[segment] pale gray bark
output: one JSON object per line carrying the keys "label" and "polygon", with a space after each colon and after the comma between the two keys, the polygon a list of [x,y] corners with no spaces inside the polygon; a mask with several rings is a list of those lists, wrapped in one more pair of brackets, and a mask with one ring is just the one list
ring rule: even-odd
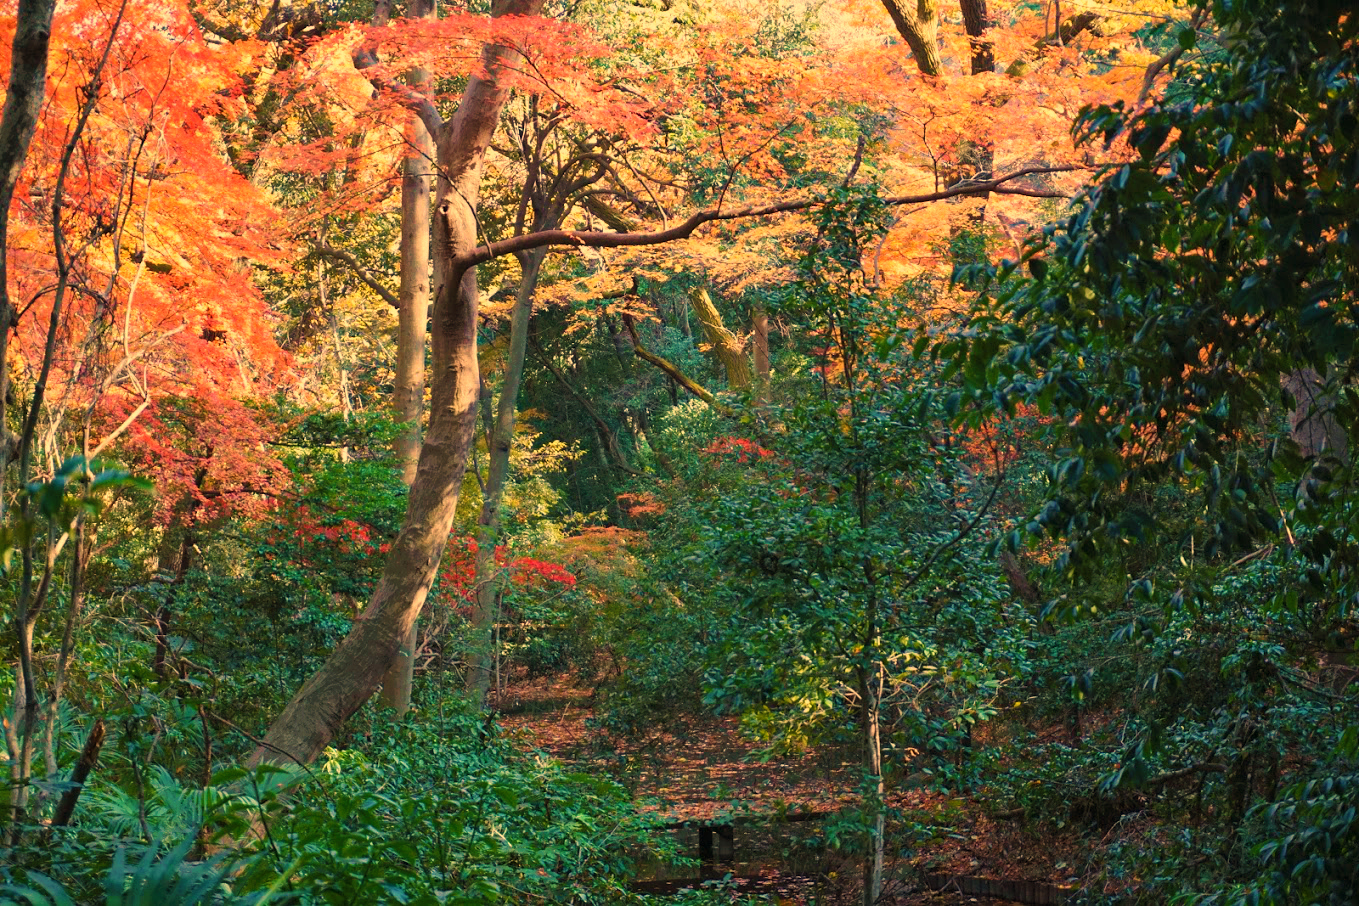
{"label": "pale gray bark", "polygon": [[[435,150],[434,141],[420,117],[412,115],[408,125],[410,145],[404,159],[401,193],[401,219],[397,357],[395,365],[394,414],[402,428],[393,445],[408,488],[416,478],[421,439],[421,420],[424,412],[426,341],[430,293],[431,182]],[[418,629],[413,623],[383,681],[381,695],[383,703],[402,714],[409,711],[418,643]],[[409,18],[432,18],[435,10],[430,0],[412,0],[408,13]],[[406,82],[418,90],[428,90],[432,74],[420,67],[407,74]]]}

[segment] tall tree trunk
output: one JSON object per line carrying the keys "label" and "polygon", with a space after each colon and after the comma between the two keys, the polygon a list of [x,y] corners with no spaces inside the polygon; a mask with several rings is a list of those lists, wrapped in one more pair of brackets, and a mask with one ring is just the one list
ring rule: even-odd
{"label": "tall tree trunk", "polygon": [[[63,160],[52,190],[52,213],[56,268],[46,344],[19,435],[8,431],[8,336],[19,318],[8,290],[8,225],[14,193],[29,150],[43,102],[54,4],[51,0],[20,0],[17,8],[5,105],[0,113],[0,520],[7,519],[5,490],[10,462],[18,461],[17,485],[24,488],[30,478],[36,427],[43,405],[72,266],[61,223],[64,188],[74,154],[99,95],[98,86],[127,4],[119,6],[103,52],[87,83],[84,104],[68,132]],[[40,705],[35,674],[33,643],[36,623],[51,593],[57,559],[65,539],[58,539],[56,520],[46,519],[46,564],[41,579],[35,588],[35,548],[44,520],[33,512],[31,498],[20,497],[20,521],[35,528],[20,546],[22,564],[12,622],[18,657],[10,718],[3,722],[11,781],[0,794],[0,845],[12,845],[26,819],[32,761]]]}
{"label": "tall tree trunk", "polygon": [[974,75],[986,72],[993,72],[995,68],[993,42],[983,39],[984,32],[993,24],[989,17],[986,0],[960,0],[961,10],[963,15],[965,30],[969,37],[972,51],[971,60],[971,71]]}
{"label": "tall tree trunk", "polygon": [[[984,32],[993,25],[987,7],[987,0],[960,0],[966,33],[969,37],[971,46],[971,73],[975,75],[994,71],[995,67],[993,42],[984,39]],[[982,135],[960,146],[960,150],[966,147],[966,153],[959,155],[964,179],[986,180],[991,178],[994,171],[994,145],[988,136]],[[974,230],[982,230],[989,194],[981,194],[969,213],[968,220]]]}
{"label": "tall tree trunk", "polygon": [[[6,86],[6,99],[0,118],[0,469],[14,458],[17,445],[7,428],[8,360],[8,337],[18,317],[9,293],[7,261],[9,215],[15,189],[35,131],[37,118],[45,95],[45,84],[51,29],[55,0],[20,0],[17,10],[9,76]],[[3,493],[0,493],[0,515],[4,512]]]}
{"label": "tall tree trunk", "polygon": [[1304,457],[1316,457],[1326,453],[1334,456],[1343,461],[1348,461],[1347,436],[1337,419],[1335,394],[1317,372],[1310,368],[1302,368],[1284,375],[1281,384],[1294,401],[1294,406],[1289,415],[1290,435]]}
{"label": "tall tree trunk", "polygon": [[[456,114],[438,132],[436,150],[438,181],[434,219],[433,251],[436,292],[431,323],[431,419],[410,493],[405,524],[390,548],[383,574],[369,604],[329,659],[292,699],[251,756],[249,763],[311,762],[324,749],[340,726],[374,694],[425,602],[451,531],[469,451],[474,437],[479,384],[476,338],[479,299],[475,268],[458,264],[478,246],[475,214],[485,156],[509,91],[497,79],[518,57],[512,49],[492,44],[483,50],[483,76],[471,76]],[[496,0],[492,16],[539,14],[543,0]]]}
{"label": "tall tree trunk", "polygon": [[861,712],[860,718],[863,750],[862,755],[867,787],[865,791],[866,797],[872,797],[872,809],[868,831],[866,835],[867,849],[865,856],[863,880],[863,906],[875,906],[882,893],[885,849],[885,784],[883,775],[879,699],[875,676],[864,666],[857,670]]}
{"label": "tall tree trunk", "polygon": [[164,585],[163,596],[153,617],[153,626],[155,646],[153,661],[153,673],[163,678],[168,678],[169,640],[169,631],[178,592],[183,585],[192,561],[194,542],[192,527],[193,506],[181,517],[177,517],[165,530],[157,560],[156,575],[161,577]]}
{"label": "tall tree trunk", "polygon": [[[405,484],[410,488],[416,476],[421,440],[421,420],[424,409],[426,341],[430,291],[431,176],[435,151],[434,140],[419,117],[412,115],[408,124],[410,145],[403,162],[398,309],[398,335],[393,406],[396,420],[402,427],[394,442],[394,451],[400,463]],[[403,715],[409,710],[418,642],[417,627],[413,622],[392,666],[382,681],[381,701]],[[407,74],[406,82],[419,90],[427,90],[431,80],[430,72],[418,67]],[[408,18],[430,18],[434,14],[433,4],[427,0],[413,0],[408,11]]]}
{"label": "tall tree trunk", "polygon": [[726,371],[728,389],[739,391],[750,388],[752,381],[750,364],[745,354],[743,344],[738,337],[726,328],[709,292],[703,288],[699,287],[691,290],[689,296],[692,307],[700,323],[705,338]]}
{"label": "tall tree trunk", "polygon": [[942,71],[937,39],[938,17],[934,0],[882,0],[899,34],[911,50],[920,73],[937,77]]}
{"label": "tall tree trunk", "polygon": [[488,448],[488,476],[483,492],[483,502],[476,535],[475,572],[475,590],[477,601],[472,616],[473,649],[470,654],[465,687],[474,703],[483,705],[489,689],[494,656],[492,631],[498,605],[495,553],[500,531],[500,509],[507,479],[515,425],[519,391],[523,376],[533,298],[547,248],[538,248],[517,255],[521,276],[511,320],[510,342],[504,378]]}

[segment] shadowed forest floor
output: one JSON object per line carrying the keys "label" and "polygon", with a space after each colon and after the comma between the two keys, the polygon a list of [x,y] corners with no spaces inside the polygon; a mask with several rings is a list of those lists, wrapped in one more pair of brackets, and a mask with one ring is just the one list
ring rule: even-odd
{"label": "shadowed forest floor", "polygon": [[[638,737],[623,737],[596,726],[593,688],[572,675],[513,679],[493,703],[501,710],[500,724],[511,737],[582,769],[607,770],[671,822],[702,822],[721,818],[773,814],[833,813],[857,803],[855,752],[841,749],[761,760],[758,743],[742,735],[736,718],[684,714]],[[917,888],[921,872],[1068,884],[1081,873],[1080,839],[1073,833],[1058,834],[989,816],[986,803],[977,797],[917,788],[892,793],[888,803],[910,821],[929,829],[920,845],[899,854],[889,871],[891,903],[1004,903],[960,894],[930,894]],[[852,902],[857,895],[857,862],[833,852],[816,839],[821,821],[803,821],[780,826],[790,831],[748,832],[762,839],[763,855],[744,854],[739,836],[733,874],[747,876],[743,889],[775,894],[781,904]],[[663,887],[676,875],[658,866],[653,884]],[[807,894],[813,874],[821,876],[817,900]],[[783,857],[768,855],[782,846]],[[680,870],[680,875],[695,875],[694,869]],[[696,837],[697,831],[677,831]]]}

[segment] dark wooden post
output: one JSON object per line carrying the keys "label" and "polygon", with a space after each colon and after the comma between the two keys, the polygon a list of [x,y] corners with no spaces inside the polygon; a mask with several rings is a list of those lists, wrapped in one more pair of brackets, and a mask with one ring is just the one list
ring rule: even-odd
{"label": "dark wooden post", "polygon": [[720,862],[734,862],[734,825],[723,825],[716,828],[717,838],[717,855]]}

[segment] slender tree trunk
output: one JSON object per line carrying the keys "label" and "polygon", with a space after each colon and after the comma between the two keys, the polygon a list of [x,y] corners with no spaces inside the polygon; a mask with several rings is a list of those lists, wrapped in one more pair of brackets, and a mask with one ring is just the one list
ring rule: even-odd
{"label": "slender tree trunk", "polygon": [[757,407],[768,404],[769,386],[771,374],[770,361],[768,312],[762,305],[754,309],[752,318],[753,340],[753,355],[755,375],[755,400]]}
{"label": "slender tree trunk", "polygon": [[[398,339],[395,369],[394,414],[402,428],[394,442],[394,450],[402,469],[404,483],[410,488],[416,476],[421,440],[421,420],[424,410],[426,341],[430,291],[431,178],[435,151],[434,141],[418,116],[412,116],[408,125],[410,146],[404,160],[401,194],[400,279],[398,298]],[[409,711],[419,633],[414,622],[397,654],[395,662],[382,681],[381,701],[402,715]],[[413,0],[408,11],[408,18],[427,18],[433,16],[433,5],[427,0]],[[408,84],[426,91],[432,78],[427,70],[418,68],[407,74]]]}
{"label": "slender tree trunk", "polygon": [[184,581],[191,563],[194,542],[191,524],[193,508],[189,508],[182,521],[178,519],[166,528],[161,549],[158,555],[157,573],[166,577],[163,597],[157,608],[153,618],[155,649],[153,661],[153,673],[163,678],[168,676],[169,630],[177,594]]}
{"label": "slender tree trunk", "polygon": [[[343,349],[338,314],[329,293],[328,276],[325,257],[318,257],[316,265],[316,283],[318,292],[319,308],[329,316],[330,337],[337,371],[337,392],[341,405],[341,411],[344,423],[348,424],[352,418],[354,409],[349,387],[350,381]],[[340,462],[348,463],[351,459],[348,445],[340,447]],[[326,240],[326,232],[324,223],[320,235],[320,245],[324,247]]]}
{"label": "slender tree trunk", "polygon": [[[17,313],[10,297],[7,264],[9,214],[16,186],[26,158],[44,97],[48,54],[55,0],[21,0],[18,4],[5,102],[0,118],[0,469],[14,458],[18,444],[7,429],[8,357],[8,338],[17,318]],[[3,493],[0,493],[0,516],[4,511]]]}
{"label": "slender tree trunk", "polygon": [[[871,819],[867,836],[864,869],[863,906],[875,906],[881,897],[885,848],[885,784],[883,774],[880,713],[883,667],[878,653],[880,644],[879,601],[876,585],[876,572],[870,560],[865,559],[862,565],[867,596],[861,660],[856,669],[861,712],[860,721],[863,745],[864,798],[871,801]],[[860,529],[867,530],[870,525],[869,504],[873,483],[867,467],[860,465],[855,468],[856,478],[854,495]],[[840,334],[846,387],[855,387],[853,346],[842,326]],[[857,424],[857,403],[850,399],[850,425]],[[859,443],[856,428],[851,442]]]}
{"label": "slender tree trunk", "polygon": [[64,791],[59,801],[47,833],[51,833],[50,828],[68,826],[72,817],[79,797],[90,774],[96,765],[99,753],[105,740],[106,728],[103,718],[98,718],[91,728],[80,756],[74,768],[69,783],[73,785]]}
{"label": "slender tree trunk", "polygon": [[[47,373],[53,354],[53,337],[49,335],[41,372],[22,433],[17,436],[8,430],[9,365],[7,340],[19,317],[9,293],[8,266],[8,227],[13,198],[32,140],[44,99],[54,0],[18,0],[4,108],[0,115],[0,519],[7,517],[6,490],[9,463],[19,459],[18,485],[27,483],[32,440]],[[32,599],[32,541],[23,546],[23,576],[12,622],[18,653],[11,717],[3,722],[11,781],[0,795],[5,826],[0,831],[0,844],[13,844],[26,808],[34,735],[39,706],[33,669],[32,646],[35,625],[42,602]],[[62,256],[63,248],[58,244],[58,284],[54,298],[50,332],[56,331],[69,264]],[[53,216],[59,225],[61,193],[66,170],[64,165],[55,186]],[[90,97],[74,130],[79,136],[94,102]],[[53,564],[49,555],[48,576],[50,581]],[[22,517],[31,518],[25,502]]]}
{"label": "slender tree trunk", "polygon": [[689,306],[683,303],[677,304],[678,314],[677,320],[680,322],[681,329],[688,341],[692,344],[694,339],[693,333],[689,318]]}
{"label": "slender tree trunk", "polygon": [[943,72],[939,55],[937,34],[938,18],[934,0],[882,0],[899,34],[911,50],[920,73],[936,76]]}
{"label": "slender tree trunk", "polygon": [[393,444],[407,486],[415,479],[421,441],[421,420],[424,413],[426,341],[430,291],[429,275],[430,257],[430,178],[434,147],[427,131],[416,121],[411,128],[419,133],[415,138],[417,153],[407,157],[403,165],[401,253],[398,323],[398,345],[395,371],[394,413],[402,429]]}
{"label": "slender tree trunk", "polygon": [[37,697],[33,672],[32,655],[34,632],[34,621],[16,621],[15,630],[21,653],[15,684],[13,712],[18,731],[15,743],[11,746],[10,773],[10,813],[5,816],[9,824],[5,829],[4,845],[12,845],[17,840],[21,828],[27,821],[27,807],[31,791],[29,785],[31,777],[35,722],[31,716],[37,712]]}
{"label": "slender tree trunk", "polygon": [[[993,42],[984,39],[984,32],[993,25],[987,7],[987,0],[960,0],[965,28],[971,42],[971,73],[975,75],[994,71],[995,66]],[[994,145],[988,136],[978,136],[971,143],[974,149],[967,162],[972,164],[975,173],[965,174],[965,178],[990,179],[994,171]],[[970,222],[978,231],[983,227],[989,194],[983,194],[968,217]]]}
{"label": "slender tree trunk", "polygon": [[59,706],[64,694],[67,672],[75,647],[75,630],[83,609],[85,594],[85,576],[91,553],[91,532],[85,517],[80,516],[73,527],[72,560],[67,608],[62,637],[50,686],[46,708],[44,734],[44,756],[47,775],[54,778],[58,769],[56,750],[60,713]]}
{"label": "slender tree trunk", "polygon": [[[374,694],[424,605],[454,522],[459,494],[474,434],[479,386],[476,334],[479,299],[475,269],[457,264],[477,248],[476,208],[485,156],[509,91],[497,79],[517,59],[513,49],[492,45],[483,50],[483,75],[470,78],[455,116],[440,129],[436,146],[438,180],[433,241],[436,293],[431,324],[432,385],[430,423],[422,447],[403,528],[391,546],[382,576],[370,602],[345,639],[315,675],[298,691],[258,746],[248,762],[309,762],[319,755],[345,720]],[[544,0],[497,0],[492,15],[537,15]]]}
{"label": "slender tree trunk", "polygon": [[867,836],[867,851],[865,855],[863,882],[863,906],[875,906],[882,893],[885,849],[885,785],[883,775],[879,699],[875,676],[864,666],[857,670],[861,709],[860,717],[863,749],[863,764],[867,784],[866,795],[872,797],[872,813]]}
{"label": "slender tree trunk", "polygon": [[533,297],[547,249],[541,248],[516,255],[521,269],[521,278],[512,314],[510,341],[505,373],[489,444],[489,465],[476,537],[475,570],[475,590],[477,601],[472,617],[473,649],[470,653],[465,687],[475,704],[484,704],[489,689],[494,655],[492,632],[498,606],[495,554],[500,528],[500,508],[507,479],[515,425],[519,391],[523,376]]}

